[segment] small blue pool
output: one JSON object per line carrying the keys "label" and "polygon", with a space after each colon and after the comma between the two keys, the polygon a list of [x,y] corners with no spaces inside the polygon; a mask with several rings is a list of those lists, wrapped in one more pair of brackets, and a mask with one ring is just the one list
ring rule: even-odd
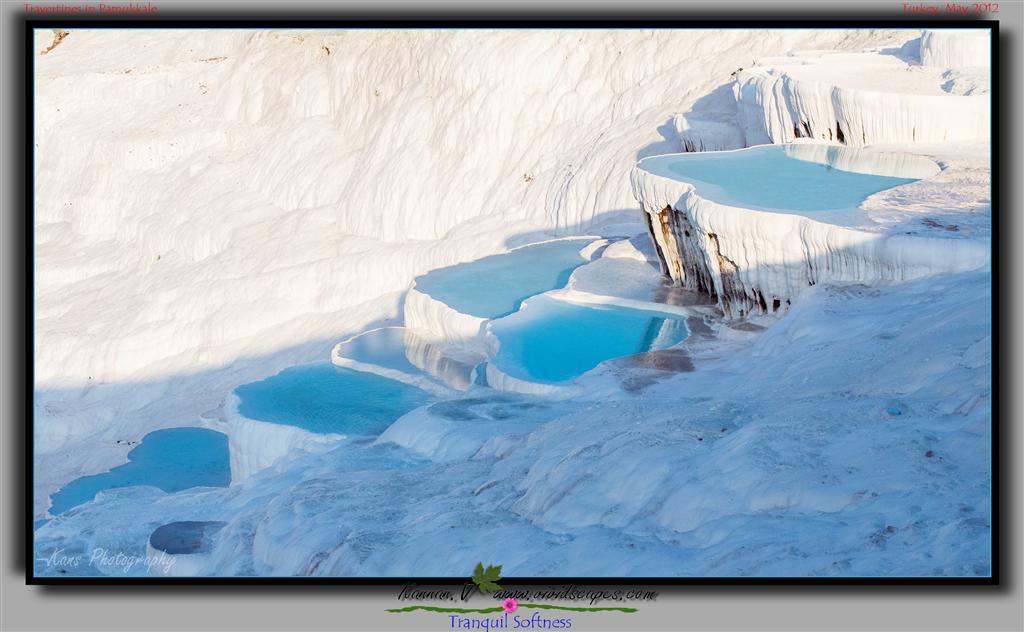
{"label": "small blue pool", "polygon": [[264,380],[236,387],[235,392],[240,399],[239,413],[246,418],[295,426],[317,434],[373,435],[381,432],[400,416],[431,401],[430,396],[419,388],[374,374],[338,367],[330,363],[316,363],[287,369]]}
{"label": "small blue pool", "polygon": [[778,211],[828,211],[854,209],[869,196],[880,191],[912,182],[916,179],[846,171],[832,166],[840,155],[849,157],[858,150],[835,147],[823,151],[821,161],[804,159],[801,151],[792,151],[788,146],[762,146],[739,151],[698,153],[676,156],[663,165],[677,179],[693,183],[702,197],[728,205]]}
{"label": "small blue pool", "polygon": [[573,270],[586,262],[580,252],[592,239],[568,239],[526,246],[509,252],[433,271],[416,279],[415,288],[463,313],[483,318],[496,319],[515,312],[525,299],[538,294],[563,287],[567,282]]}
{"label": "small blue pool", "polygon": [[200,428],[173,428],[150,432],[128,455],[129,462],[104,473],[76,479],[52,495],[50,513],[56,515],[91,500],[101,491],[116,488],[144,485],[156,487],[166,492],[175,492],[194,487],[227,487],[231,480],[227,436],[221,432]]}
{"label": "small blue pool", "polygon": [[181,521],[163,525],[159,527],[151,534],[149,542],[153,549],[174,555],[184,555],[202,553],[209,553],[212,548],[212,539],[227,523],[218,521]]}
{"label": "small blue pool", "polygon": [[684,340],[689,335],[684,319],[651,312],[610,306],[582,306],[544,296],[539,296],[530,300],[522,311],[491,323],[491,331],[500,341],[500,349],[491,362],[504,373],[519,379],[550,384],[569,381],[594,368],[603,361],[642,352],[668,348]]}
{"label": "small blue pool", "polygon": [[382,367],[405,373],[416,374],[420,370],[408,360],[406,349],[406,338],[409,334],[404,327],[387,327],[368,331],[338,345],[336,351],[341,357],[363,363]]}

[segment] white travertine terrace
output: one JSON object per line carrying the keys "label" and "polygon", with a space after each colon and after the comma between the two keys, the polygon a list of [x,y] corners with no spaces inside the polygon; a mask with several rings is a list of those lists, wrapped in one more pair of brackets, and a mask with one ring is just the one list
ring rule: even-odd
{"label": "white travertine terrace", "polygon": [[922,34],[920,45],[920,56],[922,65],[941,68],[990,67],[991,61],[991,48],[992,44],[989,31],[984,29],[945,29],[943,30],[925,30]]}
{"label": "white travertine terrace", "polygon": [[[700,196],[693,184],[678,179],[666,167],[681,156],[661,156],[642,160],[631,172],[634,192],[643,209],[662,264],[662,271],[683,287],[713,294],[728,317],[739,317],[776,312],[786,306],[805,289],[818,283],[853,282],[869,284],[909,280],[936,274],[973,270],[987,265],[990,255],[986,244],[973,240],[908,236],[871,230],[865,217],[863,226],[840,225],[812,219],[806,215],[769,212],[724,204]],[[832,146],[799,145],[788,149],[801,156],[868,173],[887,171],[889,175],[919,177],[939,170],[932,162],[918,158],[863,151],[855,152]]]}
{"label": "white travertine terrace", "polygon": [[767,143],[787,143],[802,137],[857,146],[882,143],[928,143],[985,142],[990,136],[990,101],[985,73],[974,75],[967,94],[950,93],[951,81],[946,69],[907,62],[894,55],[866,52],[862,53],[811,53],[790,57],[761,59],[758,65],[738,72],[734,86],[740,124],[748,146]]}
{"label": "white travertine terrace", "polygon": [[334,433],[314,433],[292,425],[249,419],[241,414],[238,409],[240,401],[234,392],[228,394],[225,406],[231,475],[231,484],[238,484],[260,471],[273,466],[292,453],[322,450],[332,444],[345,439],[346,435]]}

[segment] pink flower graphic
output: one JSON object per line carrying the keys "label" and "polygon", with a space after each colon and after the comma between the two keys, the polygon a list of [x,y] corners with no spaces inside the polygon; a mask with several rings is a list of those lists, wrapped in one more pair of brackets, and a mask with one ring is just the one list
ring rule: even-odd
{"label": "pink flower graphic", "polygon": [[503,603],[502,606],[505,612],[510,613],[514,612],[518,608],[518,603],[516,599],[512,598],[506,598]]}

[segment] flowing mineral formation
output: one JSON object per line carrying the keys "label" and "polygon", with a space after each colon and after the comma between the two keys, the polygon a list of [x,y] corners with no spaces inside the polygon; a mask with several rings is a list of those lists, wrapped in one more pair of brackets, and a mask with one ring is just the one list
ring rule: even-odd
{"label": "flowing mineral formation", "polygon": [[[898,49],[858,52],[814,52],[788,57],[763,59],[752,68],[736,70],[734,86],[739,134],[723,122],[705,123],[702,129],[683,116],[674,119],[687,151],[732,149],[764,143],[817,142],[788,148],[794,157],[862,173],[919,178],[933,177],[940,168],[915,156],[900,153],[843,151],[841,147],[886,143],[985,143],[990,136],[987,39],[982,31],[928,32]],[[975,241],[910,236],[883,231],[865,219],[859,226],[838,225],[799,215],[774,214],[716,202],[700,196],[692,185],[678,180],[665,168],[673,156],[656,156],[639,161],[630,178],[664,273],[680,286],[715,296],[727,317],[741,317],[775,312],[787,306],[805,288],[824,282],[874,283],[907,280],[935,274],[974,270],[989,263],[988,245]]]}
{"label": "flowing mineral formation", "polygon": [[[664,273],[682,287],[713,295],[726,315],[738,318],[775,312],[788,305],[805,288],[824,282],[875,284],[890,281],[903,281],[936,274],[969,271],[985,266],[989,260],[989,249],[979,241],[901,235],[818,221],[804,215],[769,212],[720,203],[702,197],[692,184],[674,179],[665,167],[675,156],[661,156],[642,160],[632,172],[633,191],[640,203]],[[848,158],[850,153],[833,148],[831,163],[835,168],[856,166],[865,171],[877,170],[911,176],[927,168],[907,157],[878,157],[875,166],[864,166],[865,157]],[[813,160],[824,159],[823,147],[793,147],[794,153]]]}

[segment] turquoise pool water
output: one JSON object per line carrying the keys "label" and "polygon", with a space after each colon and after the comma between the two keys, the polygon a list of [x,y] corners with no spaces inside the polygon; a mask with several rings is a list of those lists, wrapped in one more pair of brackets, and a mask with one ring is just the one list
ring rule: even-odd
{"label": "turquoise pool water", "polygon": [[378,435],[400,416],[431,401],[429,395],[416,387],[376,375],[335,366],[330,363],[317,363],[287,369],[264,380],[240,386],[234,390],[240,400],[239,412],[246,418],[295,426],[318,434],[337,433],[351,435]]}
{"label": "turquoise pool water", "polygon": [[388,327],[369,331],[338,345],[338,353],[344,358],[412,374],[416,374],[420,370],[408,360],[406,352],[406,329],[401,327]]}
{"label": "turquoise pool water", "polygon": [[166,492],[175,492],[194,487],[226,487],[230,482],[230,472],[227,436],[223,433],[201,428],[174,428],[150,432],[128,455],[129,462],[104,473],[76,479],[51,496],[51,513],[57,515],[93,499],[98,492],[115,488],[143,485],[157,487]]}
{"label": "turquoise pool water", "polygon": [[525,309],[491,324],[491,331],[500,341],[500,349],[492,361],[499,370],[513,377],[536,382],[555,383],[568,381],[592,369],[605,360],[647,351],[667,348],[685,339],[688,333],[684,320],[656,313],[610,306],[581,306],[542,296],[530,300]]}
{"label": "turquoise pool water", "polygon": [[507,253],[487,257],[471,262],[436,270],[416,278],[416,288],[460,312],[483,318],[496,319],[515,312],[524,300],[537,294],[563,287],[567,282],[573,270],[586,262],[579,251],[592,241],[588,239],[571,239],[526,246]]}
{"label": "turquoise pool water", "polygon": [[[696,153],[680,157],[667,165],[667,169],[680,179],[693,183],[702,197],[725,204],[780,211],[823,211],[853,209],[873,193],[915,181],[916,179],[867,174],[841,170],[830,165],[794,157],[782,146],[765,146],[732,152]],[[855,151],[843,148],[846,153]],[[830,148],[837,152],[840,148]]]}

